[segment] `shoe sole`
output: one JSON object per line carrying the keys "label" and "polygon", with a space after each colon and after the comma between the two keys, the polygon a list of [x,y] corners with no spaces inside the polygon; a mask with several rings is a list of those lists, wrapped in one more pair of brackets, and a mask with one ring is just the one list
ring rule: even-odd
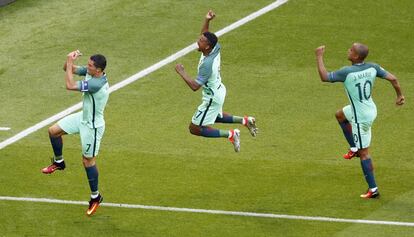
{"label": "shoe sole", "polygon": [[[237,133],[236,132],[235,130],[235,136],[237,137],[238,142],[237,141],[238,145],[237,146],[236,141],[233,142],[235,152],[240,152],[240,131],[237,131]],[[233,139],[235,140],[237,139]],[[237,134],[237,136],[236,135]]]}
{"label": "shoe sole", "polygon": [[252,137],[256,137],[257,135],[257,128],[247,126],[247,127],[249,131],[252,136]]}

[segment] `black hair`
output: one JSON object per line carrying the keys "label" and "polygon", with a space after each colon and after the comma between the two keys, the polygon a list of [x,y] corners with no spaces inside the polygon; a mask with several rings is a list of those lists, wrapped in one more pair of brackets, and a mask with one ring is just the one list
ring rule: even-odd
{"label": "black hair", "polygon": [[106,60],[105,56],[104,56],[100,54],[95,54],[90,57],[90,61],[91,59],[94,63],[94,65],[96,68],[100,68],[103,71],[105,68],[107,63]]}
{"label": "black hair", "polygon": [[213,49],[217,43],[218,39],[216,35],[213,33],[206,31],[208,32],[204,32],[203,34],[207,39],[209,43],[209,44]]}

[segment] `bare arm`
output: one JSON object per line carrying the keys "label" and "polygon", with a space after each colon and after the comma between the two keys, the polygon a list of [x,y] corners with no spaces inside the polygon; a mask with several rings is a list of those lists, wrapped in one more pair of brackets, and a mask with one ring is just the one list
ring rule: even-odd
{"label": "bare arm", "polygon": [[396,101],[396,105],[403,105],[405,101],[405,99],[403,95],[397,78],[392,74],[388,72],[385,78],[386,79],[390,82],[395,90],[397,97]]}
{"label": "bare arm", "polygon": [[206,15],[201,31],[201,33],[203,33],[209,31],[209,22],[215,17],[215,13],[211,10],[210,9]]}
{"label": "bare arm", "polygon": [[[72,65],[72,73],[75,73],[78,66],[76,65]],[[63,70],[66,71],[67,67],[67,62],[65,62],[63,66]],[[73,52],[75,52],[79,55],[77,56],[81,56],[82,54],[79,50],[77,50]]]}
{"label": "bare arm", "polygon": [[186,83],[193,91],[197,91],[201,86],[186,73],[182,64],[177,64],[175,68],[176,71],[182,78]]}
{"label": "bare arm", "polygon": [[[72,73],[75,73],[76,71],[77,66],[76,65],[72,65]],[[66,71],[67,67],[67,62],[65,62],[63,68],[64,71]]]}
{"label": "bare arm", "polygon": [[67,55],[67,60],[65,64],[66,68],[64,67],[64,69],[69,68],[72,68],[72,70],[64,70],[66,71],[65,76],[66,89],[69,90],[78,90],[78,86],[77,83],[73,78],[74,70],[76,70],[76,65],[74,65],[74,60],[75,60],[81,55],[79,51],[73,51]]}
{"label": "bare arm", "polygon": [[325,67],[323,59],[323,57],[325,50],[325,46],[319,46],[315,51],[317,62],[317,66],[319,74],[321,81],[326,82],[328,82],[329,81],[328,76],[328,72]]}

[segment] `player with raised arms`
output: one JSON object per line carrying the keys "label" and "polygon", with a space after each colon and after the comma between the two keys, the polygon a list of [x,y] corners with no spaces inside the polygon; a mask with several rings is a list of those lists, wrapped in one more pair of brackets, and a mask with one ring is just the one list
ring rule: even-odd
{"label": "player with raised arms", "polygon": [[[87,66],[80,66],[74,65],[74,61],[82,54],[78,50],[68,53],[66,63],[64,64],[65,76],[65,81],[67,90],[83,92],[83,107],[82,111],[65,117],[49,128],[49,136],[54,153],[52,164],[42,169],[43,174],[50,174],[58,170],[64,170],[66,166],[62,155],[63,143],[62,136],[68,134],[80,134],[80,138],[82,147],[82,158],[91,191],[91,198],[89,202],[89,207],[86,213],[89,217],[96,211],[103,199],[98,190],[98,170],[96,164],[96,157],[98,154],[101,140],[105,131],[104,110],[108,100],[109,94],[109,86],[106,74],[104,71],[107,63],[106,59],[103,55],[97,54],[93,55],[89,58]],[[86,77],[82,80],[78,81],[73,80],[73,74]]]}
{"label": "player with raised arms", "polygon": [[218,42],[217,36],[213,33],[209,32],[209,24],[211,20],[215,18],[215,13],[209,9],[202,27],[201,34],[197,42],[198,46],[198,50],[201,54],[198,66],[198,74],[196,79],[194,80],[186,73],[182,64],[177,64],[175,68],[176,71],[193,91],[196,91],[202,87],[202,102],[196,111],[189,126],[189,130],[191,134],[199,136],[216,138],[221,137],[228,138],[233,145],[236,152],[240,152],[240,129],[227,130],[217,129],[210,127],[215,123],[237,123],[242,124],[247,127],[253,137],[256,137],[258,131],[255,118],[251,116],[235,116],[228,113],[223,113],[222,109],[226,94],[226,88],[222,82],[220,72],[221,46]]}

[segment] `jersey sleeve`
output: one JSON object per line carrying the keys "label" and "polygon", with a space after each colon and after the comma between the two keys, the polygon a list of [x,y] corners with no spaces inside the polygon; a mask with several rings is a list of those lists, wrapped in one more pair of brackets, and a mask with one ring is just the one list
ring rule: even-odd
{"label": "jersey sleeve", "polygon": [[209,61],[204,61],[200,66],[199,68],[197,77],[195,81],[200,85],[204,85],[208,80],[210,77],[212,73],[212,61],[208,60]]}
{"label": "jersey sleeve", "polygon": [[348,74],[347,66],[342,68],[336,71],[330,72],[328,74],[328,80],[331,82],[343,82],[345,81]]}
{"label": "jersey sleeve", "polygon": [[87,72],[87,68],[84,66],[77,66],[75,70],[75,74],[79,75],[80,76],[85,76]]}
{"label": "jersey sleeve", "polygon": [[78,90],[82,92],[89,92],[94,93],[100,90],[106,83],[107,82],[106,77],[105,77],[97,79],[95,78],[94,78],[87,81],[85,80],[77,81],[78,86]]}
{"label": "jersey sleeve", "polygon": [[387,76],[388,72],[383,68],[377,64],[372,64],[375,69],[377,72],[377,77],[384,78]]}

